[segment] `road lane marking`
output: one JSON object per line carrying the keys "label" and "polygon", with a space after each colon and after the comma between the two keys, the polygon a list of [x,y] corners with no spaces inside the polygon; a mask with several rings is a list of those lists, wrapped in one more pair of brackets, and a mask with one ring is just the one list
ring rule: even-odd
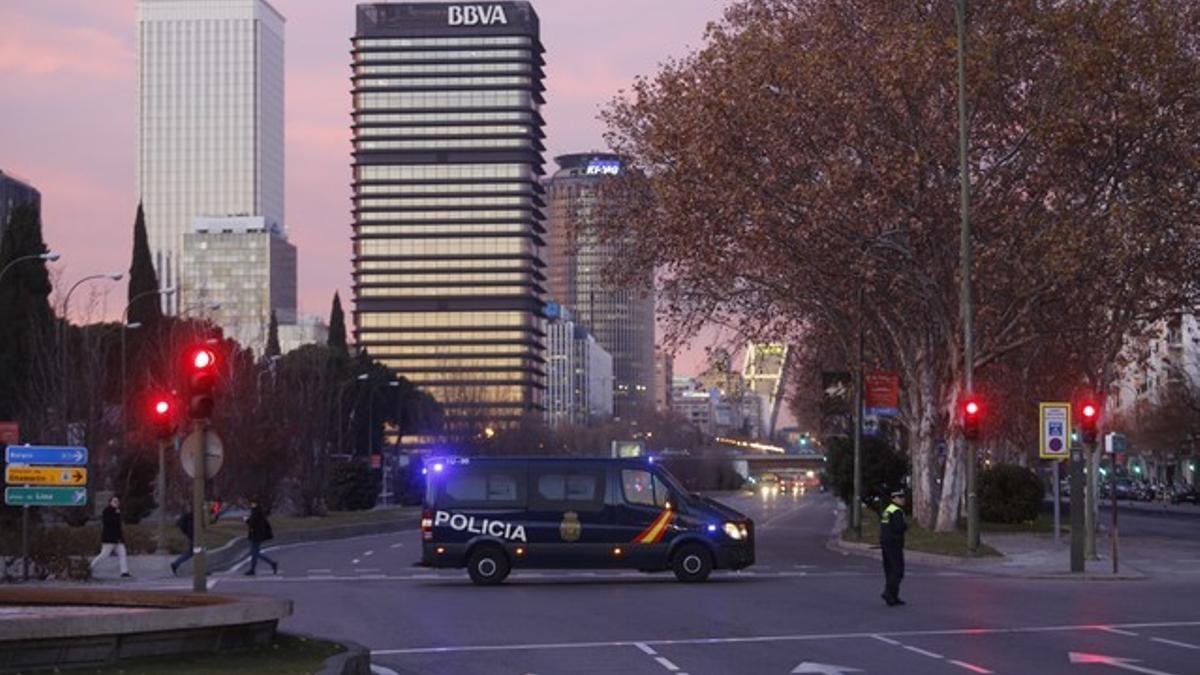
{"label": "road lane marking", "polygon": [[1108,633],[1126,636],[1138,637],[1137,633],[1114,628],[1110,626],[1100,626],[1099,629]]}
{"label": "road lane marking", "polygon": [[903,644],[901,642],[876,634],[871,636],[872,638],[885,643],[895,646],[900,646]]}
{"label": "road lane marking", "polygon": [[370,672],[374,675],[399,675],[398,672],[389,668],[371,663],[370,668]]}
{"label": "road lane marking", "polygon": [[924,656],[935,659],[942,659],[945,657],[940,654],[909,645],[900,645],[905,649]]}
{"label": "road lane marking", "polygon": [[1190,649],[1200,650],[1200,645],[1183,642],[1157,637],[1151,637],[1150,640],[1164,644]]}
{"label": "road lane marking", "polygon": [[646,654],[652,656],[657,655],[657,652],[652,648],[644,643],[638,642],[633,645]]}
{"label": "road lane marking", "polygon": [[398,543],[394,543],[390,545],[390,548],[394,549],[405,546],[404,545],[403,541]]}
{"label": "road lane marking", "polygon": [[948,659],[947,662],[964,668],[980,675],[992,675],[993,671],[965,662],[957,660]]}
{"label": "road lane marking", "polygon": [[[432,647],[415,647],[373,650],[371,654],[382,655],[505,651],[517,651],[635,646],[639,642],[652,646],[723,644],[744,644],[815,641],[845,639],[880,639],[889,636],[893,638],[938,636],[981,635],[1009,635],[1096,631],[1100,628],[1093,624],[1072,625],[1019,626],[991,628],[962,628],[879,632],[820,633],[730,637],[712,637],[611,641],[474,645],[459,645]],[[1115,625],[1111,627],[1130,628],[1165,628],[1200,627],[1200,620],[1186,621],[1145,622]]]}
{"label": "road lane marking", "polygon": [[667,670],[672,672],[676,672],[680,669],[675,664],[668,659],[664,657],[660,656],[656,656],[655,660]]}
{"label": "road lane marking", "polygon": [[357,565],[360,563],[360,559],[356,558],[354,559],[352,559],[352,565]]}
{"label": "road lane marking", "polygon": [[368,557],[374,555],[374,550],[368,550],[364,553],[364,557]]}

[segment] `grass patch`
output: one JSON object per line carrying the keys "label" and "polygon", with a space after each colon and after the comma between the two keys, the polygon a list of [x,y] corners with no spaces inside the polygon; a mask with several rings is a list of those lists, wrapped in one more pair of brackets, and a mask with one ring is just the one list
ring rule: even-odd
{"label": "grass patch", "polygon": [[[1054,532],[1053,513],[1040,513],[1035,520],[1021,523],[1009,524],[981,522],[981,531],[985,533],[1032,533],[1037,534]],[[1069,532],[1069,517],[1062,517],[1061,528],[1063,532]],[[965,529],[965,521],[961,521],[959,529]]]}
{"label": "grass patch", "polygon": [[279,633],[271,644],[261,648],[237,652],[215,653],[208,652],[189,655],[132,659],[111,666],[75,670],[71,672],[99,675],[210,675],[214,673],[252,673],[256,675],[290,675],[319,672],[325,659],[343,651],[342,647],[335,643]]}
{"label": "grass patch", "polygon": [[[905,538],[905,550],[951,556],[964,557],[969,556],[965,531],[951,532],[933,532],[920,527],[914,520],[908,519],[909,526]],[[852,528],[848,528],[843,534],[843,540],[856,543],[878,544],[879,522],[878,514],[869,509],[864,509],[862,513],[862,529],[863,535],[860,539]],[[999,557],[1000,553],[981,541],[979,548],[978,557],[994,556]]]}
{"label": "grass patch", "polygon": [[[269,517],[275,535],[291,532],[360,524],[386,522],[397,520],[412,514],[412,510],[390,509],[347,511],[334,511],[325,516],[300,517],[292,516]],[[245,523],[238,516],[226,516],[206,529],[206,543],[211,550],[237,538],[244,537],[247,531]],[[182,535],[176,531],[182,543]]]}

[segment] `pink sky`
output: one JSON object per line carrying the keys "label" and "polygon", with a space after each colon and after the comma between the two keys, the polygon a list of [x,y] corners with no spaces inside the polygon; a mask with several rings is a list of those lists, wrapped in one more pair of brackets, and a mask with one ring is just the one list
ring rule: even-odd
{"label": "pink sky", "polygon": [[[4,0],[0,5],[0,90],[5,92],[0,110],[0,170],[30,180],[42,193],[46,241],[64,257],[56,264],[63,285],[92,273],[128,270],[135,201],[137,59],[134,0]],[[354,29],[355,2],[333,0],[271,0],[286,19],[286,226],[299,251],[300,310],[326,317],[334,290],[350,298],[349,39]],[[653,73],[660,62],[699,47],[706,23],[718,19],[728,0],[536,0],[546,53],[547,172],[554,171],[554,155],[603,148],[602,125],[596,118],[598,110],[637,75]],[[111,316],[123,307],[124,281],[99,298],[99,313]],[[703,355],[698,347],[678,356],[676,372],[695,372]],[[73,299],[72,308],[88,304]]]}

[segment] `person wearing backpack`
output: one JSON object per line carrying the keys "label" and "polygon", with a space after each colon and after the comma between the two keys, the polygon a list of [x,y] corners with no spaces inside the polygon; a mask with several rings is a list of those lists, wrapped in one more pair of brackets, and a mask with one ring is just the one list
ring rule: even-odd
{"label": "person wearing backpack", "polygon": [[257,499],[252,499],[250,515],[246,519],[248,531],[247,538],[250,545],[250,569],[245,573],[246,577],[255,575],[257,562],[260,559],[271,565],[274,574],[278,573],[278,563],[261,552],[262,543],[273,539],[273,532],[270,524]]}

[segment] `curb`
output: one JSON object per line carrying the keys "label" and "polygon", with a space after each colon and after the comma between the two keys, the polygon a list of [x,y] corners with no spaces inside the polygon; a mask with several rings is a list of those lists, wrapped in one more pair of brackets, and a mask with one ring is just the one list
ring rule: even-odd
{"label": "curb", "polygon": [[[282,533],[270,541],[270,547],[341,539],[400,531],[419,525],[420,514],[416,512],[393,520],[370,523],[353,524]],[[230,568],[249,555],[249,543],[245,537],[238,537],[219,547],[206,551],[206,564],[209,571],[220,571]],[[180,575],[186,576],[191,568],[191,562],[187,561],[180,569]]]}
{"label": "curb", "polygon": [[[370,651],[355,642],[336,640],[335,642],[345,648],[345,651],[327,658],[320,669],[314,675],[371,675]],[[319,640],[323,638],[307,636]]]}

